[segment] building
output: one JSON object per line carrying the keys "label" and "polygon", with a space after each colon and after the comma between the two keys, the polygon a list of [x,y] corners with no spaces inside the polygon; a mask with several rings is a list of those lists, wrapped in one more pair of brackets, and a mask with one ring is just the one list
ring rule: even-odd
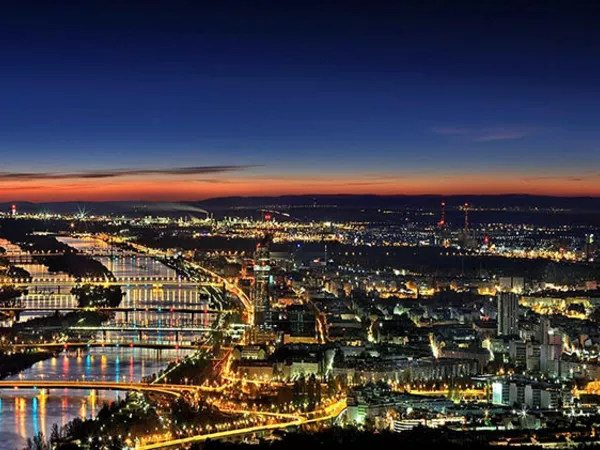
{"label": "building", "polygon": [[520,366],[524,367],[527,363],[527,343],[519,340],[511,340],[509,344],[509,356],[513,362]]}
{"label": "building", "polygon": [[289,305],[283,310],[275,310],[271,311],[267,314],[269,318],[274,330],[281,332],[293,338],[307,338],[314,341],[316,333],[316,317],[314,312],[306,305]]}
{"label": "building", "polygon": [[553,409],[558,407],[562,394],[559,386],[549,383],[536,382],[535,380],[521,378],[498,380],[492,384],[492,403],[496,405],[516,406],[540,409]]}
{"label": "building", "polygon": [[[381,384],[369,384],[349,390],[347,396],[347,414],[348,422],[352,424],[364,424],[368,419],[377,423],[377,419],[384,419],[389,411],[405,411],[408,409],[417,409],[437,415],[454,406],[454,402],[443,397],[434,397],[409,394],[396,392],[389,389],[385,383]],[[378,421],[382,424],[386,425],[384,421]],[[463,421],[462,417],[459,421]],[[438,426],[442,424],[437,423]]]}
{"label": "building", "polygon": [[270,250],[271,236],[266,234],[262,241],[257,244],[256,250],[254,256],[254,271],[255,283],[252,295],[252,301],[254,306],[255,318],[255,324],[260,326],[265,324],[266,314],[270,307],[270,294],[271,272]]}
{"label": "building", "polygon": [[456,359],[442,358],[438,359],[432,358],[422,358],[410,366],[409,373],[409,378],[411,382],[428,381],[441,381],[467,378],[478,374],[478,364],[476,360],[468,359]]}
{"label": "building", "polygon": [[522,277],[499,277],[499,287],[501,291],[507,292],[522,293],[524,289],[525,285],[524,278]]}
{"label": "building", "polygon": [[518,306],[519,302],[519,298],[517,294],[510,292],[502,292],[497,295],[498,307],[498,336],[514,336],[519,334],[518,325],[518,317],[519,311]]}
{"label": "building", "polygon": [[237,364],[237,373],[238,377],[247,380],[252,380],[269,381],[275,378],[275,368],[272,362],[261,360],[240,360]]}
{"label": "building", "polygon": [[232,354],[232,358],[235,360],[265,360],[267,356],[265,349],[259,345],[247,345],[243,346],[238,346],[233,349]]}

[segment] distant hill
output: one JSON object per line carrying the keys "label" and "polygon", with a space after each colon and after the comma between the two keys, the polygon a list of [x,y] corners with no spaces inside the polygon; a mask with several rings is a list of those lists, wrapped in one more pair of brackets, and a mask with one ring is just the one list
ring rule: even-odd
{"label": "distant hill", "polygon": [[100,214],[127,214],[154,215],[164,213],[201,213],[205,209],[209,211],[243,208],[251,209],[266,208],[325,208],[356,209],[403,208],[433,210],[438,210],[441,202],[445,201],[449,210],[462,205],[467,202],[474,207],[493,208],[558,208],[581,212],[600,213],[600,197],[560,197],[525,195],[517,194],[513,195],[469,195],[451,196],[429,195],[416,196],[400,195],[292,195],[269,197],[221,197],[192,202],[117,201],[113,202],[59,202],[37,203],[18,201],[0,203],[0,211],[10,211],[11,205],[16,204],[19,212],[37,212],[46,211],[67,214],[85,210],[89,215]]}
{"label": "distant hill", "polygon": [[304,206],[317,207],[333,206],[343,208],[411,208],[438,209],[441,202],[446,202],[448,208],[459,206],[467,202],[476,207],[551,208],[571,209],[581,211],[600,211],[600,197],[558,197],[515,194],[513,195],[466,195],[452,196],[430,195],[411,196],[403,195],[291,195],[272,197],[222,197],[203,200],[193,204],[208,209],[222,208],[279,206],[298,207]]}

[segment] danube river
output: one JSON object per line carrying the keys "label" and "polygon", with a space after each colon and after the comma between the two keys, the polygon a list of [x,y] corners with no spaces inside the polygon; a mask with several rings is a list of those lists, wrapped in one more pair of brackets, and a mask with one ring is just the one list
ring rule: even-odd
{"label": "danube river", "polygon": [[[218,299],[219,293],[206,288],[188,285],[143,286],[123,283],[122,288],[125,295],[121,306],[137,309],[126,314],[117,312],[111,324],[126,324],[143,328],[150,325],[166,328],[164,332],[118,332],[99,333],[98,338],[112,341],[133,342],[143,341],[162,342],[174,341],[177,337],[167,328],[184,324],[198,326],[210,326],[215,316],[200,313],[206,307],[207,295]],[[64,425],[76,417],[92,417],[103,404],[126,394],[121,392],[55,389],[45,394],[32,390],[5,390],[0,392],[0,450],[24,448],[27,438],[39,432],[49,435],[53,424]],[[11,379],[36,380],[90,380],[135,381],[159,371],[171,361],[184,356],[190,352],[181,349],[159,350],[124,347],[118,348],[94,348],[79,354],[64,354],[41,362]],[[48,274],[46,268],[37,264],[21,264],[36,277],[58,278],[56,286],[31,286],[23,301],[29,307],[67,308],[76,306],[76,299],[69,294],[70,286],[62,283],[64,275]],[[119,256],[116,250],[115,255],[97,258],[117,277],[143,277],[154,276],[176,278],[176,273],[159,262],[147,257]],[[96,239],[86,238],[60,237],[59,240],[83,252],[96,252],[107,249],[107,244]],[[201,335],[197,332],[187,332],[177,335],[181,343],[198,339]],[[169,308],[186,308],[199,310],[193,317],[188,313],[169,312]],[[145,311],[145,307],[160,307],[165,309],[161,312]],[[21,321],[42,313],[22,313]]]}
{"label": "danube river", "polygon": [[[91,418],[103,404],[124,396],[126,392],[55,389],[51,390],[45,395],[38,391],[22,389],[18,390],[2,390],[0,400],[0,450],[21,449],[26,445],[26,439],[40,432],[49,435],[53,424],[64,425],[76,417]],[[171,361],[186,355],[188,351],[182,350],[156,350],[124,347],[119,349],[95,348],[80,354],[62,354],[57,357],[40,362],[19,375],[7,378],[17,380],[78,380],[135,381],[159,371]]]}

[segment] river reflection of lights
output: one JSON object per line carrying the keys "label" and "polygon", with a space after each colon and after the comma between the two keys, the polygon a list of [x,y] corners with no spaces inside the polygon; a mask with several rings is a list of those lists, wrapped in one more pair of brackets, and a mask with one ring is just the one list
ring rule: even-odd
{"label": "river reflection of lights", "polygon": [[[63,426],[75,417],[91,417],[103,402],[110,402],[121,398],[126,394],[115,391],[87,391],[53,389],[45,394],[28,390],[15,391],[0,400],[0,432],[14,432],[25,440],[38,430],[47,436],[53,423]],[[25,373],[28,379],[56,378],[73,379],[85,374],[87,379],[123,381],[124,373],[129,380],[140,379],[158,371],[165,366],[166,362],[187,354],[186,350],[170,350],[122,349],[88,349],[88,354],[83,350],[78,356],[64,354],[35,365]],[[180,307],[198,304],[201,292],[208,293],[205,289],[201,290],[192,285],[178,286],[165,285],[158,289],[154,286],[131,285],[122,287],[125,293],[123,306],[141,308],[137,312],[128,312],[128,321],[136,320],[140,322],[147,319],[153,322],[161,319],[165,322],[181,320],[182,313],[143,311],[147,307]],[[119,277],[146,275],[172,277],[174,272],[163,264],[149,258],[123,258],[116,260],[106,257],[97,257]],[[70,287],[65,284],[57,283],[52,285],[31,286],[29,298],[25,300],[29,305],[75,307],[75,298],[69,294]],[[59,240],[82,250],[94,245],[100,248],[110,248],[104,242],[89,238],[85,240],[59,237]],[[163,335],[149,334],[145,339],[174,342],[175,334],[161,333]],[[211,322],[215,317],[208,314],[197,314],[195,321]],[[49,277],[45,266],[35,265],[40,278]],[[119,311],[115,316],[124,322],[125,314]],[[3,409],[8,416],[9,420],[2,420]],[[131,339],[118,335],[125,343]],[[135,355],[134,360],[129,355],[132,350]],[[180,336],[191,341],[193,337]],[[128,360],[129,371],[125,365]]]}

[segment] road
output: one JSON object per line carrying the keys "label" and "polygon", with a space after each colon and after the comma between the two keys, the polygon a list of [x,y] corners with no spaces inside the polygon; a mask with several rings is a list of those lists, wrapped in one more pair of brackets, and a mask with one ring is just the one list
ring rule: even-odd
{"label": "road", "polygon": [[273,413],[266,413],[253,411],[239,410],[222,410],[222,411],[236,414],[245,414],[278,418],[287,421],[280,423],[249,427],[240,429],[223,431],[170,440],[161,442],[137,446],[137,450],[151,450],[179,446],[184,446],[195,442],[199,442],[211,439],[220,439],[232,437],[237,437],[248,434],[286,428],[331,420],[339,416],[346,407],[345,401],[340,401],[332,408],[332,412],[324,416],[311,419],[308,419],[301,415],[297,415]]}

